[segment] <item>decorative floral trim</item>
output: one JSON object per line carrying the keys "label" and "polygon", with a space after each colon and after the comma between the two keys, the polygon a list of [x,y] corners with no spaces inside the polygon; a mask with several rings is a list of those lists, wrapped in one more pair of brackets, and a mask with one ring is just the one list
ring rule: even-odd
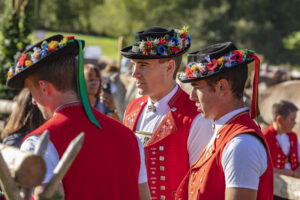
{"label": "decorative floral trim", "polygon": [[141,53],[145,55],[169,55],[176,54],[186,49],[191,44],[191,40],[188,29],[188,26],[184,26],[181,30],[175,29],[175,34],[171,38],[168,34],[160,38],[147,38],[147,40],[137,41],[135,41],[133,46],[132,47],[132,51],[135,53]]}
{"label": "decorative floral trim", "polygon": [[57,41],[51,41],[48,43],[47,41],[43,41],[40,48],[38,47],[34,47],[33,50],[25,53],[22,53],[21,56],[16,64],[14,68],[11,67],[8,72],[8,79],[12,78],[14,75],[29,67],[48,55],[49,54],[65,46],[66,46],[67,43],[72,42],[73,42],[74,36],[68,36],[64,38],[59,42]]}
{"label": "decorative floral trim", "polygon": [[213,58],[214,59],[210,59],[210,55],[206,56],[203,63],[192,62],[188,64],[185,70],[185,72],[183,72],[179,75],[179,79],[181,80],[185,80],[199,78],[207,76],[218,72],[223,68],[230,68],[236,66],[245,62],[252,57],[249,54],[248,56],[249,50],[235,50],[217,59]]}

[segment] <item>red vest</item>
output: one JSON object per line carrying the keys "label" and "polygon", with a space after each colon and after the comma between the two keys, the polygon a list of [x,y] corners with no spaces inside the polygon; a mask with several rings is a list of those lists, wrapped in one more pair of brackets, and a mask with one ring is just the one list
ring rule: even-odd
{"label": "red vest", "polygon": [[[149,186],[151,194],[151,199],[174,199],[174,195],[177,188],[182,179],[183,179],[189,168],[189,157],[187,149],[187,141],[191,125],[194,119],[198,114],[195,103],[190,100],[188,95],[180,88],[179,88],[176,93],[168,103],[170,110],[158,126],[145,146],[145,155],[148,179]],[[131,102],[127,107],[124,120],[124,124],[134,131],[136,130],[136,125],[145,105],[147,104],[148,97],[143,96]]]}
{"label": "red vest", "polygon": [[66,200],[101,199],[118,200],[122,199],[129,200],[139,200],[138,182],[138,178],[140,166],[140,158],[137,140],[134,134],[120,123],[93,109],[93,113],[100,124],[102,128],[98,128],[89,121],[82,106],[78,105],[72,105],[74,106],[62,108],[50,119],[40,127],[25,137],[36,134],[40,134],[47,129],[50,131],[50,140],[54,145],[60,157],[61,158],[71,140],[75,138],[79,133],[84,132],[85,134],[84,142],[81,150],[66,174],[63,179],[63,184]]}
{"label": "red vest", "polygon": [[[225,125],[220,129],[213,144],[209,148],[207,151],[203,151],[199,159],[192,167],[187,175],[178,188],[175,200],[220,200],[225,199],[225,191],[226,187],[225,182],[225,177],[222,166],[221,161],[223,149],[230,140],[236,136],[243,133],[251,133],[259,138],[266,144],[264,137],[260,130],[247,113],[243,112],[234,117]],[[257,199],[262,200],[269,200],[273,199],[273,170],[270,158],[268,164],[267,169],[260,179],[257,196]],[[269,159],[270,157],[269,150],[268,152]]]}
{"label": "red vest", "polygon": [[289,156],[286,156],[283,152],[276,138],[277,132],[274,128],[272,124],[267,128],[267,129],[263,131],[263,135],[264,134],[269,146],[272,158],[274,168],[283,169],[285,168],[285,163],[286,163],[290,162],[292,170],[296,169],[298,165],[298,147],[297,136],[296,134],[292,132],[288,133],[287,134],[289,138],[290,146],[290,152]]}

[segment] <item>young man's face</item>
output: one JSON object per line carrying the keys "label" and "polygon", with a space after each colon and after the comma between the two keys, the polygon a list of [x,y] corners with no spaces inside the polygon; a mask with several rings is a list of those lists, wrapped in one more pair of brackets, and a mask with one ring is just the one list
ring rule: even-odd
{"label": "young man's face", "polygon": [[166,75],[166,66],[168,62],[169,61],[159,62],[159,59],[135,59],[137,60],[132,60],[134,69],[132,76],[136,79],[136,85],[138,89],[138,93],[141,95],[145,95],[150,96],[150,97],[159,95],[159,94],[164,92],[164,83],[170,80],[167,80]]}
{"label": "young man's face", "polygon": [[25,88],[28,88],[30,91],[32,95],[32,104],[37,105],[43,116],[43,118],[47,120],[52,117],[53,114],[47,110],[45,105],[47,105],[46,99],[42,92],[40,87],[39,86],[35,86],[33,82],[31,77],[29,77],[25,79],[24,84]]}
{"label": "young man's face", "polygon": [[212,90],[205,80],[201,80],[196,82],[191,83],[192,87],[192,91],[190,95],[191,100],[196,102],[197,110],[202,113],[202,116],[206,119],[211,120],[215,120],[218,113],[217,106],[217,101],[218,101],[216,92]]}
{"label": "young man's face", "polygon": [[296,119],[297,111],[292,111],[294,112],[290,112],[290,113],[286,118],[285,120],[282,116],[282,119],[280,123],[281,123],[282,129],[283,129],[285,133],[291,132],[294,127],[296,123]]}

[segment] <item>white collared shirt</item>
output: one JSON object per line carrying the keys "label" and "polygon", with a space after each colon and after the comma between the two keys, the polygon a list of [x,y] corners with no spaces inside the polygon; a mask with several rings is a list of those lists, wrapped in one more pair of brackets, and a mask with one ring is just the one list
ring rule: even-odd
{"label": "white collared shirt", "polygon": [[[263,144],[257,137],[250,134],[240,134],[232,139],[223,149],[221,161],[225,177],[226,188],[246,188],[256,190],[258,189],[259,181],[260,176],[264,173],[267,168],[268,162],[267,152]],[[215,122],[215,129],[213,137],[210,142],[208,146],[213,143],[219,130],[233,117],[238,114],[249,109],[245,107],[243,108],[237,109],[224,115],[220,119]]]}
{"label": "white collared shirt", "polygon": [[[137,124],[136,131],[145,132],[151,136],[160,123],[169,111],[170,109],[168,103],[171,99],[176,93],[179,87],[176,83],[176,86],[172,89],[173,90],[153,105],[156,107],[156,112],[148,111],[148,106],[152,106],[151,98],[148,98],[147,104],[144,108],[138,120]],[[211,121],[205,120],[200,113],[198,114],[193,121],[191,126],[187,143],[187,147],[189,154],[189,162],[190,166],[197,161],[202,151],[212,136]],[[145,140],[149,140],[149,137],[145,138],[145,136],[138,134],[139,137],[145,145]]]}

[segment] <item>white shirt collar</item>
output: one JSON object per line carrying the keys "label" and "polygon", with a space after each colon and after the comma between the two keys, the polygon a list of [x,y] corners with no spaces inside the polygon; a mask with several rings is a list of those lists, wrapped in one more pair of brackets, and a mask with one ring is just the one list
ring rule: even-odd
{"label": "white shirt collar", "polygon": [[224,115],[215,122],[215,133],[219,131],[222,126],[228,122],[231,118],[240,113],[249,109],[246,107],[242,107],[244,108],[240,108],[232,111]]}
{"label": "white shirt collar", "polygon": [[[171,92],[170,92],[165,96],[154,104],[155,107],[158,112],[163,109],[160,108],[164,107],[168,107],[168,103],[175,94],[176,93],[178,89],[178,85],[176,84],[174,88],[173,88]],[[151,99],[149,97],[148,99],[147,106],[150,105],[152,105]]]}
{"label": "white shirt collar", "polygon": [[62,104],[55,109],[54,114],[56,114],[60,109],[66,105],[76,103],[80,103],[80,100],[77,100],[73,101],[67,102],[63,104]]}

